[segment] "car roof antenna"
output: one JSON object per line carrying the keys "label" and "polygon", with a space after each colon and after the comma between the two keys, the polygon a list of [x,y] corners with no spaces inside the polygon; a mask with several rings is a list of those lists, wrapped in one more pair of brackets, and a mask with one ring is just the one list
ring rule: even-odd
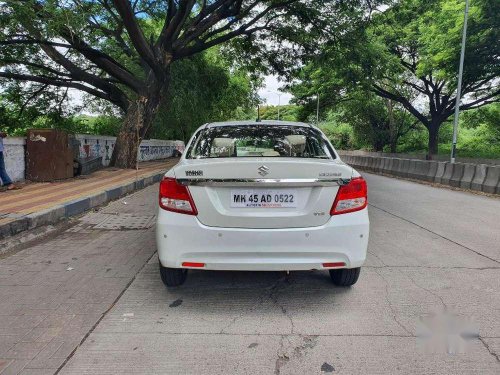
{"label": "car roof antenna", "polygon": [[256,122],[261,122],[260,113],[260,105],[258,105],[257,108],[257,117]]}

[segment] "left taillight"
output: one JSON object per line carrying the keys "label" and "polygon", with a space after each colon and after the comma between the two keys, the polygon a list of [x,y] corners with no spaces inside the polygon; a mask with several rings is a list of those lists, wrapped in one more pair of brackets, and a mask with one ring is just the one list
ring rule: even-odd
{"label": "left taillight", "polygon": [[179,184],[175,178],[166,177],[160,182],[159,201],[160,207],[168,211],[192,215],[197,215],[197,210],[188,188],[186,186]]}

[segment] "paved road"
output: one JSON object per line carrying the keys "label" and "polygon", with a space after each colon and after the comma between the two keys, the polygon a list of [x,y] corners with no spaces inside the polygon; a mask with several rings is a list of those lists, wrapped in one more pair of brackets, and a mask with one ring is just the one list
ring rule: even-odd
{"label": "paved road", "polygon": [[[166,290],[159,279],[154,251],[153,229],[149,228],[156,203],[156,189],[152,187],[111,205],[97,213],[87,215],[66,231],[0,261],[0,367],[7,373],[53,373],[62,366],[61,374],[173,374],[190,373],[219,374],[249,373],[276,374],[367,373],[371,374],[408,373],[498,374],[500,370],[500,199],[480,196],[367,174],[370,192],[371,233],[368,259],[357,285],[349,289],[333,287],[326,272],[267,273],[221,272],[191,272],[186,284],[178,289]],[[426,351],[416,338],[419,317],[445,308],[461,316],[474,318],[481,337],[472,339],[460,355]],[[139,229],[127,227],[132,222],[127,214],[140,215]],[[83,343],[73,352],[83,338]]]}

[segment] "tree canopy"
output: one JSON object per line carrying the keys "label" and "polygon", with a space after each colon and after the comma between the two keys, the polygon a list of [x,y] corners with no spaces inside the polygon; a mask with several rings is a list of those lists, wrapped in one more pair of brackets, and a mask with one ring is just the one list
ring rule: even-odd
{"label": "tree canopy", "polygon": [[329,18],[318,12],[326,6],[332,9],[328,16],[335,16],[335,2],[312,0],[299,2],[292,0],[253,1],[133,0],[22,0],[3,1],[0,10],[0,28],[2,32],[0,59],[2,66],[0,78],[33,83],[33,94],[45,92],[51,88],[72,88],[109,102],[122,110],[126,114],[112,159],[113,164],[130,168],[135,162],[139,140],[147,134],[167,94],[171,78],[171,65],[176,62],[236,38],[251,38],[255,35],[279,42],[294,29],[310,27],[309,38],[322,28],[312,28],[312,20],[319,25]]}
{"label": "tree canopy", "polygon": [[[231,62],[230,58],[216,46],[209,50],[187,59],[178,62],[172,65],[170,92],[166,100],[166,105],[162,105],[154,124],[150,129],[148,138],[187,140],[192,131],[202,123],[250,116],[249,112],[254,112],[257,105],[256,86],[258,84],[244,68],[235,66]],[[0,97],[0,128],[7,131],[11,135],[23,135],[28,128],[38,127],[63,129],[72,133],[84,133],[106,135],[117,135],[120,128],[120,114],[105,102],[92,100],[91,96],[85,98],[81,103],[70,99],[68,94],[56,97],[57,92],[48,91],[45,95],[33,96],[30,88],[13,81],[11,85],[6,86]]]}
{"label": "tree canopy", "polygon": [[[258,74],[273,72],[288,82],[288,89],[294,96],[293,105],[286,107],[261,107],[261,117],[288,119],[315,121],[318,98],[320,119],[337,124],[339,129],[328,128],[328,132],[345,144],[395,151],[403,137],[407,146],[420,148],[426,142],[430,156],[438,151],[438,141],[447,141],[451,135],[449,120],[455,108],[457,74],[463,22],[464,0],[353,0],[188,1],[182,0],[0,0],[0,69],[1,101],[0,120],[23,127],[23,123],[54,124],[70,129],[81,129],[90,124],[93,131],[116,131],[118,138],[113,157],[116,166],[134,167],[137,147],[143,137],[171,137],[187,139],[195,126],[208,121],[256,116]],[[460,111],[466,111],[463,118],[478,123],[477,128],[467,128],[463,133],[472,139],[495,139],[496,129],[487,118],[498,116],[498,111],[482,110],[493,106],[499,101],[500,65],[500,2],[488,0],[471,1]],[[98,120],[66,121],[79,110],[69,98],[76,90],[84,94],[82,107],[98,109],[104,115]],[[428,134],[420,137],[420,129]]]}
{"label": "tree canopy", "polygon": [[[408,0],[399,2],[384,11],[374,13],[370,24],[365,28],[355,30],[345,42],[325,47],[322,56],[297,73],[300,83],[291,87],[299,100],[310,103],[312,95],[319,93],[325,106],[334,105],[360,90],[371,91],[380,97],[393,101],[400,108],[408,112],[427,128],[429,135],[429,154],[436,154],[440,126],[453,114],[455,108],[458,66],[464,13],[464,2],[457,0]],[[499,78],[500,74],[500,17],[500,5],[498,1],[478,0],[471,3],[468,36],[466,45],[461,104],[460,110],[474,109],[500,100]]]}

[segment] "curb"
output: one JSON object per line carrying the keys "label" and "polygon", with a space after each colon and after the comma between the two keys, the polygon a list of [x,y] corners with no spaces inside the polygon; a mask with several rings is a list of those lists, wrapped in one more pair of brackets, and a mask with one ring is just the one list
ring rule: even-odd
{"label": "curb", "polygon": [[109,202],[120,198],[130,193],[141,189],[160,181],[164,175],[165,171],[143,177],[136,181],[120,186],[111,188],[99,193],[93,195],[80,198],[75,200],[24,216],[17,218],[10,222],[0,225],[0,239],[2,239],[17,234],[26,230],[50,224],[54,224],[60,221],[83,213],[93,208],[104,205]]}

